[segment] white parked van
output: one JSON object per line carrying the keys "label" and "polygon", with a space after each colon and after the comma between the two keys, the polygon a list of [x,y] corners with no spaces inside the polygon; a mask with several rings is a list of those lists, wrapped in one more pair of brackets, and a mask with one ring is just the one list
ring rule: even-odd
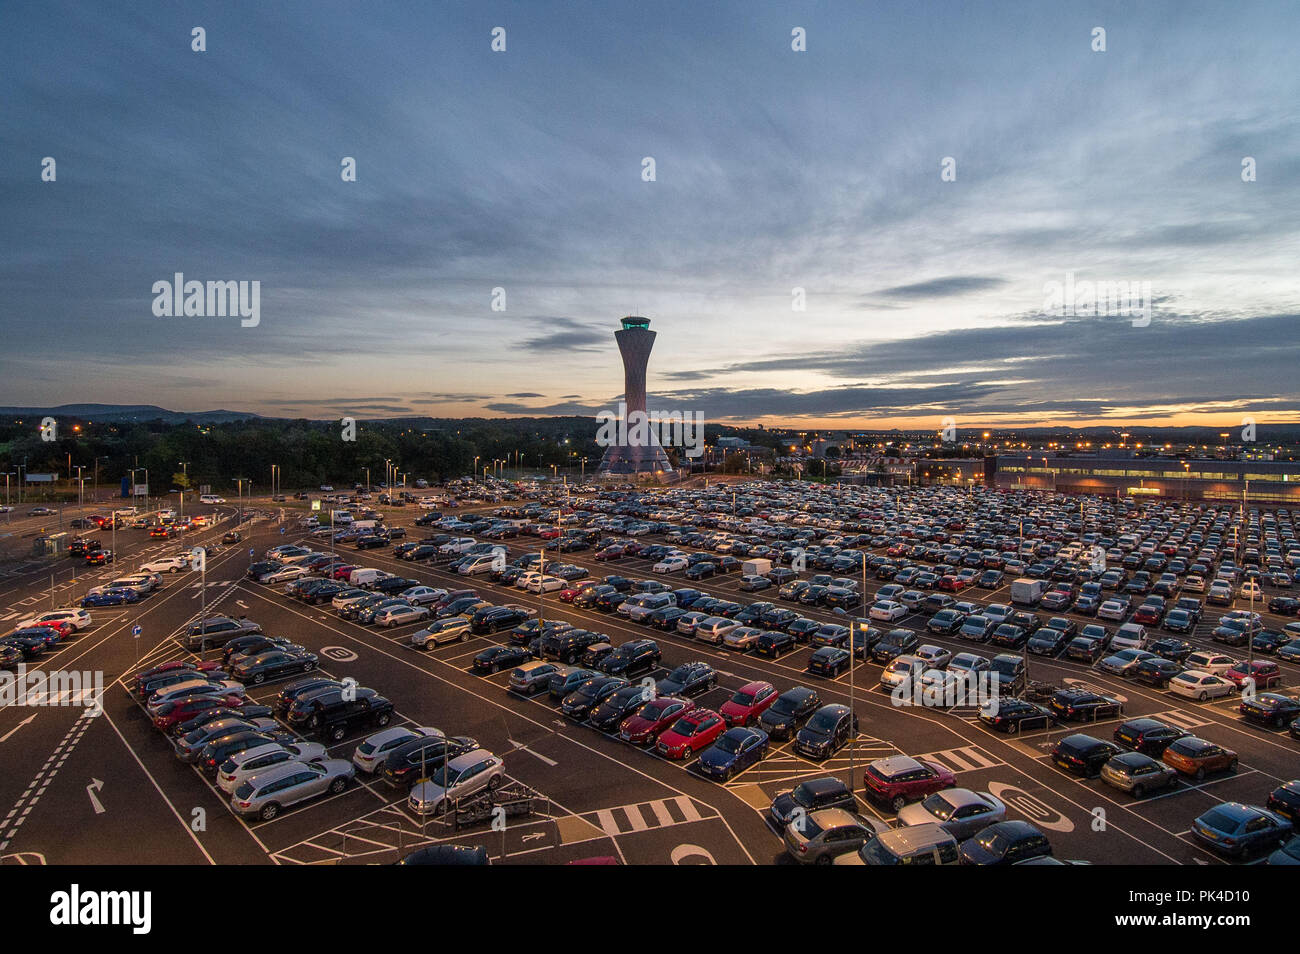
{"label": "white parked van", "polygon": [[226,502],[225,498],[211,494],[202,494],[199,499],[200,503],[205,504],[223,504]]}
{"label": "white parked van", "polygon": [[389,575],[383,570],[376,568],[357,568],[350,572],[348,582],[354,586],[362,586],[370,584]]}

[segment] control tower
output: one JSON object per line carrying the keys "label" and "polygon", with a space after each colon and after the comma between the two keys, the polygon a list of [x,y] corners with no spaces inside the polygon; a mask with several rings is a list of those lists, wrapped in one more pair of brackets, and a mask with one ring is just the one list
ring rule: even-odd
{"label": "control tower", "polygon": [[[621,319],[622,329],[614,333],[622,358],[625,375],[624,401],[627,413],[646,410],[646,383],[648,362],[657,333],[649,329],[650,319],[638,316],[628,316]],[[672,468],[665,453],[656,436],[651,434],[647,443],[639,445],[623,443],[606,448],[599,469],[599,473],[614,475],[671,472]]]}

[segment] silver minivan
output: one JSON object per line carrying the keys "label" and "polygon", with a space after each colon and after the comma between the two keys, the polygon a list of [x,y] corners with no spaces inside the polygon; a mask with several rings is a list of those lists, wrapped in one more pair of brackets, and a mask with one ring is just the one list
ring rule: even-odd
{"label": "silver minivan", "polygon": [[837,856],[833,862],[837,865],[956,865],[960,863],[959,844],[956,838],[938,823],[926,823],[887,831],[865,843],[858,851]]}

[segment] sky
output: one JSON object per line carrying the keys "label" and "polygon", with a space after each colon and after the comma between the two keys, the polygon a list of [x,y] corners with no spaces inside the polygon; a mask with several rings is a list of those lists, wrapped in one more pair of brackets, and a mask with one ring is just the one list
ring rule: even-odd
{"label": "sky", "polygon": [[[613,333],[622,314],[645,315],[658,335],[649,369],[650,410],[699,412],[713,422],[849,427],[1125,426],[1300,421],[1300,216],[1300,5],[1280,3],[734,2],[36,3],[8,0],[0,33],[0,404],[30,406],[92,402],[319,417],[588,415],[615,405],[624,384]],[[261,282],[257,326],[230,316],[156,316],[153,286],[181,272],[187,280]],[[1052,298],[1053,284],[1132,283],[1138,313]],[[355,182],[340,175],[345,156],[355,160]],[[205,30],[206,50],[192,50],[194,27]],[[495,27],[505,28],[505,51],[492,50]]]}

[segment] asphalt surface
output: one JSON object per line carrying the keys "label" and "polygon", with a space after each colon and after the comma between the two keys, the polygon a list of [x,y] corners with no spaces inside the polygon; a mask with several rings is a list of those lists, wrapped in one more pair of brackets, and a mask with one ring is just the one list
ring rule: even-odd
{"label": "asphalt surface", "polygon": [[[417,624],[382,631],[341,619],[327,607],[311,607],[245,577],[250,551],[300,540],[328,552],[329,542],[306,538],[292,512],[280,523],[275,513],[245,522],[242,543],[209,550],[205,589],[192,572],[164,576],[165,588],[130,607],[92,610],[94,625],[39,661],[40,668],[104,673],[103,714],[79,705],[6,706],[0,713],[0,859],[5,863],[325,864],[391,862],[418,844],[439,840],[486,846],[496,863],[554,863],[610,856],[628,864],[784,864],[783,842],[764,817],[773,796],[805,779],[833,774],[860,784],[865,763],[890,753],[924,756],[953,770],[960,786],[996,794],[1010,805],[1009,817],[1029,819],[1049,834],[1056,856],[1104,864],[1223,864],[1188,835],[1192,819],[1221,800],[1261,804],[1274,787],[1300,775],[1300,742],[1240,720],[1232,698],[1198,703],[1065,660],[1030,658],[1033,679],[1094,687],[1125,702],[1125,718],[1151,714],[1237,751],[1240,769],[1136,800],[1100,782],[1064,774],[1047,757],[1054,740],[1079,730],[1107,739],[1118,719],[1009,737],[984,729],[971,709],[898,708],[877,686],[881,667],[867,661],[832,681],[807,674],[808,646],[773,660],[730,651],[532,594],[394,558],[389,550],[336,549],[354,561],[439,586],[472,586],[491,602],[539,605],[545,617],[606,633],[616,642],[652,635],[664,650],[660,676],[679,663],[702,658],[719,672],[719,685],[696,700],[715,709],[748,680],[766,679],[782,691],[796,685],[814,686],[826,702],[852,702],[862,722],[856,744],[817,764],[776,743],[766,759],[723,785],[705,779],[694,770],[563,719],[548,698],[522,699],[505,691],[507,672],[484,677],[467,672],[471,657],[504,637],[479,637],[424,653],[406,645]],[[165,660],[194,657],[175,640],[206,600],[208,614],[248,615],[272,635],[286,635],[319,654],[324,674],[352,677],[394,700],[400,724],[435,726],[450,735],[468,735],[504,759],[511,782],[535,791],[537,811],[496,831],[483,824],[458,831],[440,819],[422,819],[407,811],[404,794],[368,778],[342,793],[292,808],[270,822],[235,817],[224,794],[177,758],[121,684],[122,676]],[[26,614],[70,603],[97,582],[122,574],[143,560],[214,542],[235,525],[236,511],[228,505],[198,508],[219,518],[215,526],[175,540],[152,540],[144,530],[117,531],[118,559],[111,567],[88,570],[72,559],[56,569],[53,594],[48,571],[0,581],[0,615],[9,626]],[[649,561],[628,558],[604,564],[585,551],[557,557],[601,575],[651,576]],[[775,590],[740,594],[737,574],[688,585],[677,572],[663,579],[741,602],[776,599]],[[961,592],[959,600],[1009,602],[1006,587]],[[921,641],[988,655],[992,648],[925,634]],[[1210,606],[1191,642],[1222,650],[1207,638],[1218,613]],[[538,547],[536,537],[505,541],[511,558]],[[420,510],[390,510],[388,523],[410,527]],[[366,730],[329,749],[332,756],[348,758]],[[1286,693],[1300,687],[1300,668],[1283,663]],[[893,813],[863,800],[862,811],[889,823]],[[924,632],[925,616],[916,614],[894,624]],[[837,621],[829,610],[797,607],[810,618]],[[275,684],[249,691],[259,701],[279,691]],[[14,515],[12,529],[21,532],[28,519]]]}

